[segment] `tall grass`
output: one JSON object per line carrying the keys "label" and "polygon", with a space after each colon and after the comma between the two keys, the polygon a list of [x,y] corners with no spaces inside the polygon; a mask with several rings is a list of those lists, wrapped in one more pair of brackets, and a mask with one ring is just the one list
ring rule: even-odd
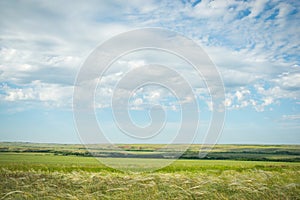
{"label": "tall grass", "polygon": [[0,199],[299,199],[300,189],[300,180],[298,171],[284,170],[281,172],[276,171],[248,170],[241,172],[233,170],[224,170],[220,174],[208,171],[207,172],[191,173],[186,172],[170,173],[161,172],[151,173],[135,174],[112,172],[97,172],[75,171],[67,173],[65,172],[49,172],[32,170],[30,171],[13,171],[8,169],[2,168],[0,172],[1,181],[0,186],[1,195]]}

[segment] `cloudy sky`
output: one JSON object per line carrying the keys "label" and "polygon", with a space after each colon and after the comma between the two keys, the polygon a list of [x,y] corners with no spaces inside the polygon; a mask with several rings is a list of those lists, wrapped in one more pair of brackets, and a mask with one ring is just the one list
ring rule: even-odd
{"label": "cloudy sky", "polygon": [[[179,1],[88,1],[31,1],[1,0],[0,6],[0,141],[56,142],[65,143],[80,143],[73,118],[72,103],[74,84],[78,72],[90,53],[100,44],[118,34],[138,28],[155,27],[168,29],[190,38],[200,45],[217,67],[224,82],[226,114],[224,128],[218,143],[248,143],[281,144],[300,143],[300,23],[300,1],[263,0],[253,1],[200,0],[194,1],[185,0]],[[173,66],[190,82],[197,97],[200,110],[200,120],[199,135],[194,142],[201,142],[211,117],[211,102],[203,80],[188,70],[188,64],[177,57],[164,52],[147,50],[126,55],[113,63],[110,70],[102,77],[102,85],[98,87],[95,96],[96,113],[103,129],[117,142],[125,143],[135,141],[122,135],[113,125],[115,120],[111,115],[110,99],[115,85],[124,75],[126,71],[154,63]],[[133,95],[128,105],[133,121],[142,126],[149,123],[148,108],[150,104],[158,104],[164,107],[168,118],[165,131],[151,142],[168,142],[180,124],[180,113],[178,104],[183,103],[184,99],[177,101],[172,92],[156,85],[151,87],[141,87]],[[136,74],[136,78],[141,78],[143,74]],[[176,81],[168,77],[167,81]],[[190,126],[187,122],[184,126]]]}

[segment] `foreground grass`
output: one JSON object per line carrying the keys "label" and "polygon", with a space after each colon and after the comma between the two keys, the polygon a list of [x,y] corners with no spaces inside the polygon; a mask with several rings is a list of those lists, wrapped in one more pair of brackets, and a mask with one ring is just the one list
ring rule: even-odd
{"label": "foreground grass", "polygon": [[[299,199],[300,189],[300,163],[272,162],[223,161],[203,160],[178,160],[169,166],[152,173],[132,173],[122,172],[112,169],[100,164],[96,159],[89,157],[61,156],[57,156],[50,154],[12,153],[0,153],[0,199]],[[145,159],[112,158],[112,161],[124,163],[144,163],[150,160]],[[150,161],[153,162],[160,162],[160,159]]]}
{"label": "foreground grass", "polygon": [[148,174],[127,174],[102,172],[96,173],[80,171],[75,171],[68,173],[59,172],[23,171],[12,171],[2,169],[0,173],[2,179],[1,188],[2,198],[11,199],[25,198],[26,199],[297,199],[299,194],[299,182],[298,173],[291,171],[278,172],[270,171],[255,170],[239,172],[232,170],[225,170],[220,174],[200,172],[198,173],[161,173],[160,172]]}

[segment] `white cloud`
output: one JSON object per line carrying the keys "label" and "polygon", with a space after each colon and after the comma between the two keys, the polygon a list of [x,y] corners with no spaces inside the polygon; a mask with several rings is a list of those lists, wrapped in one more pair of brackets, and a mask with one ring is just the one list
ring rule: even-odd
{"label": "white cloud", "polygon": [[12,87],[7,85],[3,85],[0,89],[6,92],[0,96],[2,101],[16,102],[22,101],[31,102],[32,104],[41,103],[46,106],[65,107],[70,107],[71,105],[72,95],[73,91],[73,87],[69,86],[63,86],[56,84],[51,84],[43,83],[38,80],[20,88],[16,87]]}
{"label": "white cloud", "polygon": [[[33,99],[41,101],[61,101],[70,97],[69,89],[73,83],[78,69],[91,50],[101,42],[123,31],[138,27],[155,26],[170,28],[188,36],[201,43],[206,51],[219,68],[225,83],[227,95],[225,106],[238,109],[251,106],[260,111],[265,107],[275,104],[281,99],[295,99],[299,102],[300,78],[299,73],[293,68],[299,68],[299,35],[300,29],[298,25],[299,11],[299,2],[268,1],[264,0],[252,1],[213,1],[203,0],[194,7],[190,3],[172,2],[165,1],[161,2],[149,1],[145,2],[135,1],[126,2],[118,1],[101,2],[93,1],[88,4],[78,1],[63,6],[57,2],[38,2],[32,1],[15,3],[8,1],[1,1],[0,10],[3,16],[0,20],[0,82],[10,83],[19,87],[2,87],[2,93],[7,95],[1,100],[14,101],[23,101]],[[133,69],[148,63],[147,59],[133,56],[124,61],[117,61],[120,67],[109,72],[102,80],[104,85],[101,89],[105,97],[104,103],[100,107],[108,105],[107,96],[113,92],[113,84],[123,75],[119,68],[126,70]],[[148,58],[156,63],[166,63],[171,60],[176,61],[177,67],[183,69],[179,72],[189,80],[198,95],[207,94],[203,80],[197,79],[197,74],[190,71],[183,62],[178,62],[172,58],[160,52],[161,56],[153,55]],[[166,97],[161,94],[154,94],[145,95],[149,102]],[[175,82],[179,88],[181,83],[168,76],[170,82]],[[278,14],[272,18],[276,10]],[[151,38],[155,44],[157,39]],[[249,16],[244,12],[249,11]],[[40,80],[39,84],[34,82]]]}
{"label": "white cloud", "polygon": [[16,54],[17,50],[16,52],[16,49],[13,49],[4,48],[0,49],[0,58],[2,58],[2,60],[7,61],[11,60]]}
{"label": "white cloud", "polygon": [[219,0],[213,1],[207,0],[203,0],[194,7],[194,9],[192,9],[191,16],[195,17],[204,18],[213,18],[222,16],[223,14],[227,12],[228,3],[227,1]]}
{"label": "white cloud", "polygon": [[255,17],[259,15],[263,10],[265,6],[265,4],[269,1],[267,0],[260,0],[258,1],[252,1],[251,4],[252,2],[251,8],[251,12],[249,16],[250,17]]}
{"label": "white cloud", "polygon": [[300,120],[300,115],[283,115],[282,118],[282,120]]}
{"label": "white cloud", "polygon": [[[283,89],[290,90],[300,90],[300,70],[297,71],[289,72],[282,73],[278,78],[273,79],[273,83],[274,82]],[[300,97],[299,95],[298,97]]]}

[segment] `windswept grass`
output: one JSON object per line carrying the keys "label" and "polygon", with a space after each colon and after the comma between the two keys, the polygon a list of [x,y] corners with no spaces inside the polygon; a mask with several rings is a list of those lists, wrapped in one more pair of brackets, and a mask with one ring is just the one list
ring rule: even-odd
{"label": "windswept grass", "polygon": [[276,171],[248,170],[241,172],[233,170],[224,170],[219,174],[212,171],[193,173],[169,173],[161,172],[141,174],[131,174],[111,172],[106,171],[100,172],[73,171],[68,173],[64,172],[49,172],[30,170],[32,171],[13,171],[1,168],[0,174],[2,182],[0,186],[2,198],[9,199],[299,199],[299,194],[300,190],[299,183],[299,172],[287,170],[280,172]]}

